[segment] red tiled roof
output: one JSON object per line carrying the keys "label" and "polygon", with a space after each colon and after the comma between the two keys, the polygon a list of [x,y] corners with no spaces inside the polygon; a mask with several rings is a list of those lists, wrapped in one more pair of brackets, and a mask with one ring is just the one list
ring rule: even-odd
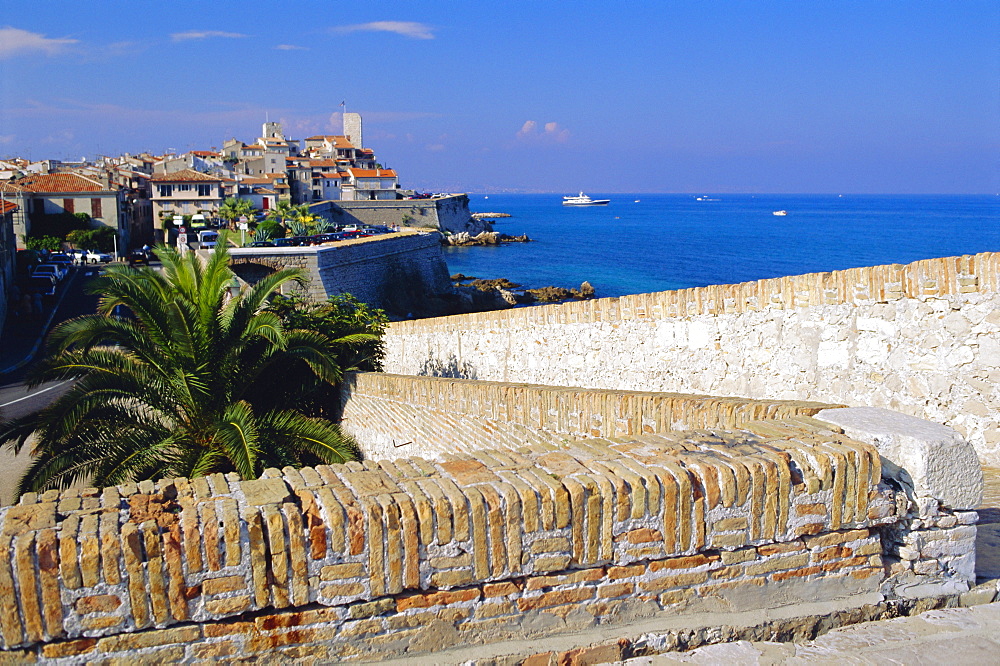
{"label": "red tiled roof", "polygon": [[350,169],[350,173],[356,178],[396,178],[396,172],[391,169]]}
{"label": "red tiled roof", "polygon": [[191,152],[191,154],[196,156],[203,157],[218,157],[220,153],[213,151],[196,150]]}
{"label": "red tiled roof", "polygon": [[336,167],[336,161],[332,160],[310,160],[310,166],[317,167]]}
{"label": "red tiled roof", "polygon": [[223,182],[222,178],[213,176],[189,169],[186,169],[167,174],[158,174],[153,176],[152,180],[156,182]]}
{"label": "red tiled roof", "polygon": [[6,214],[18,208],[18,206],[12,202],[4,200],[0,200],[0,214]]}
{"label": "red tiled roof", "polygon": [[35,192],[97,192],[110,190],[96,181],[73,173],[54,173],[52,174],[40,174],[28,176],[17,180],[14,184],[28,191]]}

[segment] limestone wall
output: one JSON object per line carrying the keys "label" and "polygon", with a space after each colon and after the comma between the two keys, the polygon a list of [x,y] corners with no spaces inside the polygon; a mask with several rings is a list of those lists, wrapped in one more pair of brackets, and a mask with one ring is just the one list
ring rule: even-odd
{"label": "limestone wall", "polygon": [[557,629],[710,606],[744,609],[876,591],[885,576],[878,529],[898,522],[907,499],[881,482],[877,450],[821,426],[774,421],[750,423],[742,432],[647,435],[623,441],[590,440],[454,456],[435,463],[416,458],[268,472],[261,480],[241,481],[224,475],[23,496],[20,505],[0,510],[0,591],[9,602],[0,606],[0,638],[10,657],[74,661],[122,657],[164,661],[267,654],[269,658],[377,658],[470,643],[546,635]]}
{"label": "limestone wall", "polygon": [[488,449],[514,450],[533,443],[559,443],[578,438],[613,438],[698,429],[732,429],[752,420],[806,417],[836,405],[790,401],[772,401],[690,395],[545,386],[378,373],[350,373],[345,379],[342,390],[342,428],[360,442],[366,458],[394,458],[402,456],[420,456],[436,460],[447,454]]}
{"label": "limestone wall", "polygon": [[468,207],[469,201],[467,195],[463,194],[431,199],[361,201],[328,201],[315,204],[310,207],[311,211],[322,216],[336,224],[367,224],[429,229],[452,233],[468,232],[474,235],[489,228],[488,222],[472,218]]}
{"label": "limestone wall", "polygon": [[554,385],[743,396],[760,399],[794,399],[883,407],[952,426],[974,445],[983,463],[1000,465],[1000,326],[1000,253],[979,254],[758,281],[416,321],[393,323],[386,337],[388,373],[437,375]]}
{"label": "limestone wall", "polygon": [[365,303],[403,315],[418,310],[428,296],[451,293],[452,288],[440,244],[440,234],[405,231],[398,233],[346,241],[315,247],[289,247],[237,248],[230,250],[232,268],[244,282],[251,282],[279,268],[294,267],[304,269],[310,278],[305,290],[310,299],[322,300],[339,293],[350,293]]}

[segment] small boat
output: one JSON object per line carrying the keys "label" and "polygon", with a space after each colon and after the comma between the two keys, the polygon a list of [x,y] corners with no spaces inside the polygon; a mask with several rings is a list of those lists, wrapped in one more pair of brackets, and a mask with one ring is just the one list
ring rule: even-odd
{"label": "small boat", "polygon": [[577,196],[564,196],[562,204],[569,206],[583,206],[606,205],[611,201],[607,199],[602,200],[598,199],[592,199],[581,191]]}
{"label": "small boat", "polygon": [[777,216],[786,216],[788,211],[784,210],[779,210],[777,211],[773,211],[772,215]]}
{"label": "small boat", "polygon": [[638,203],[640,203],[640,201],[641,200],[637,199],[633,202]]}

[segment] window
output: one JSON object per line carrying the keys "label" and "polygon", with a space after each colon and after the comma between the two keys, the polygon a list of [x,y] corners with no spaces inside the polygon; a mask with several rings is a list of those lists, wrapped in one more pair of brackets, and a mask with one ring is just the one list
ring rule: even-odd
{"label": "window", "polygon": [[189,184],[181,184],[177,187],[179,191],[190,191],[191,189],[191,185]]}
{"label": "window", "polygon": [[197,188],[198,192],[198,196],[207,197],[212,196],[212,185],[208,184],[198,184]]}
{"label": "window", "polygon": [[94,218],[99,218],[103,217],[102,210],[102,200],[99,198],[91,198],[91,216]]}
{"label": "window", "polygon": [[63,201],[63,207],[66,213],[75,213],[75,200],[70,198],[65,198]]}
{"label": "window", "polygon": [[173,195],[173,185],[158,185],[159,197],[169,197]]}

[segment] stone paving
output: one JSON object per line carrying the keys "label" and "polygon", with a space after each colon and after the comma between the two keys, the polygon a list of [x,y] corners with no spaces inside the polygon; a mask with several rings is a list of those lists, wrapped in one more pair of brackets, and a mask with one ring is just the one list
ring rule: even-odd
{"label": "stone paving", "polygon": [[984,664],[997,663],[1000,649],[1000,602],[972,607],[935,610],[917,616],[857,624],[833,630],[805,644],[743,641],[705,646],[686,653],[673,653],[629,659],[622,663],[632,666],[639,666],[683,663],[692,664],[826,664]]}

